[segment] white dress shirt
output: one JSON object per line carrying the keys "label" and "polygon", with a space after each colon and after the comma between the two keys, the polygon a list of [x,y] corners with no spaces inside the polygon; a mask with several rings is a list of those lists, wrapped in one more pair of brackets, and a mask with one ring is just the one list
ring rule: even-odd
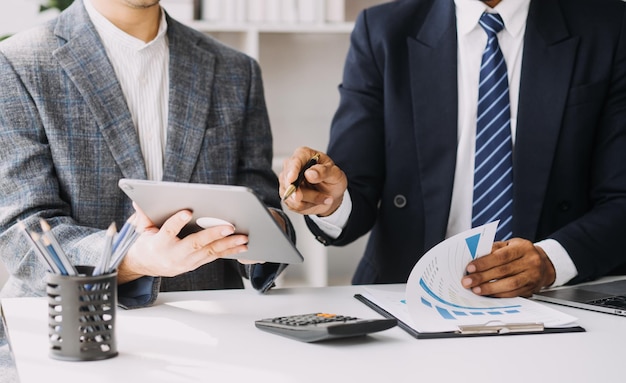
{"label": "white dress shirt", "polygon": [[[487,42],[487,35],[478,22],[484,11],[501,14],[505,27],[498,35],[498,40],[507,65],[509,84],[511,112],[511,130],[514,150],[519,94],[523,43],[530,0],[504,0],[493,10],[479,0],[455,0],[457,24],[458,52],[458,142],[456,168],[446,238],[471,228],[472,201],[473,195],[473,176],[479,71],[482,54]],[[577,275],[577,270],[565,249],[556,240],[548,239],[535,244],[542,247],[555,267],[556,277],[553,287],[564,284]],[[331,237],[338,238],[348,219],[353,205],[346,190],[343,203],[335,213],[327,217],[309,216],[313,221]]]}
{"label": "white dress shirt", "polygon": [[161,10],[161,19],[157,36],[151,41],[147,43],[128,34],[118,28],[95,9],[89,0],[84,0],[85,7],[101,39],[120,84],[138,134],[149,180],[161,180],[163,173],[163,160],[166,141],[169,93],[169,50],[166,32],[167,26],[164,12]]}

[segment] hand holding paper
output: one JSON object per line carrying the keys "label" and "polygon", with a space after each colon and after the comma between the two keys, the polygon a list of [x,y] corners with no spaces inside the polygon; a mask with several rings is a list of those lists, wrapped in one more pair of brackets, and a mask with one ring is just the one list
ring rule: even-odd
{"label": "hand holding paper", "polygon": [[415,337],[419,339],[491,334],[520,333],[581,332],[586,331],[575,324],[576,319],[549,307],[525,298],[496,298],[479,296],[461,285],[461,281],[465,274],[467,265],[492,251],[493,242],[498,222],[492,223],[469,230],[447,239],[431,249],[414,266],[406,285],[405,291],[399,291],[392,286],[368,287],[364,294],[356,294],[357,298],[384,316],[398,318],[399,326]]}
{"label": "hand holding paper", "polygon": [[489,254],[482,256],[471,261],[467,268],[469,275],[463,278],[462,283],[464,287],[471,288],[475,294],[487,296],[500,297],[530,296],[544,287],[550,286],[554,281],[556,276],[554,267],[550,260],[541,247],[537,246],[530,241],[519,238],[514,238],[504,242],[496,242]]}
{"label": "hand holding paper", "polygon": [[532,301],[522,298],[495,298],[478,296],[460,284],[467,264],[481,256],[490,253],[498,222],[492,223],[463,232],[440,243],[425,254],[415,266],[408,279],[406,293],[407,304],[416,329],[421,332],[455,331],[462,325],[484,325],[490,322],[513,323],[525,323],[540,322],[547,326],[561,326],[575,322],[574,318]]}

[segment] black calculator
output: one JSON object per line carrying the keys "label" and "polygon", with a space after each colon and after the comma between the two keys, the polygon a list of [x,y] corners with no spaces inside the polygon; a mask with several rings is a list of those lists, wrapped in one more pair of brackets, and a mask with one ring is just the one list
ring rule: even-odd
{"label": "black calculator", "polygon": [[360,336],[375,332],[382,331],[393,327],[397,325],[397,319],[364,319],[351,316],[347,316],[328,313],[309,313],[311,314],[292,315],[263,319],[255,321],[256,327],[265,331],[301,341],[306,342],[315,342],[333,339]]}

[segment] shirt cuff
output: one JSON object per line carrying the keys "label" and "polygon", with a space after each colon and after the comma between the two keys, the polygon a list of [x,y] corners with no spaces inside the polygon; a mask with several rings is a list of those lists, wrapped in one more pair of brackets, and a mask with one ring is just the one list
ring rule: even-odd
{"label": "shirt cuff", "polygon": [[351,213],[352,207],[352,202],[347,188],[344,193],[343,200],[337,210],[330,215],[325,217],[320,217],[316,215],[310,215],[308,216],[325,234],[334,239],[338,238],[346,224]]}
{"label": "shirt cuff", "polygon": [[158,295],[160,284],[160,278],[145,276],[130,282],[118,285],[118,305],[125,309],[132,309],[146,307],[153,305]]}
{"label": "shirt cuff", "polygon": [[543,249],[555,268],[555,273],[556,275],[554,283],[550,287],[562,286],[578,275],[577,269],[566,250],[562,246],[560,243],[553,239],[547,239],[534,244]]}
{"label": "shirt cuff", "polygon": [[247,265],[249,278],[251,282],[252,287],[261,293],[265,293],[275,286],[275,280],[287,266],[287,264],[266,263],[262,264]]}

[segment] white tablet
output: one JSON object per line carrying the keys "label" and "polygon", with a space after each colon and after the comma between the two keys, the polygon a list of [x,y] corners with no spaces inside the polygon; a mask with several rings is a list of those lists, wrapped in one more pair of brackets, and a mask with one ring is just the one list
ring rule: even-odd
{"label": "white tablet", "polygon": [[192,213],[192,220],[180,233],[180,237],[207,227],[222,224],[232,224],[235,228],[236,233],[247,234],[249,239],[248,251],[224,258],[239,259],[290,264],[303,262],[302,256],[274,219],[266,206],[251,189],[242,186],[167,182],[127,179],[121,179],[118,185],[143,211],[156,226],[161,226],[165,220],[180,210],[189,209]]}

